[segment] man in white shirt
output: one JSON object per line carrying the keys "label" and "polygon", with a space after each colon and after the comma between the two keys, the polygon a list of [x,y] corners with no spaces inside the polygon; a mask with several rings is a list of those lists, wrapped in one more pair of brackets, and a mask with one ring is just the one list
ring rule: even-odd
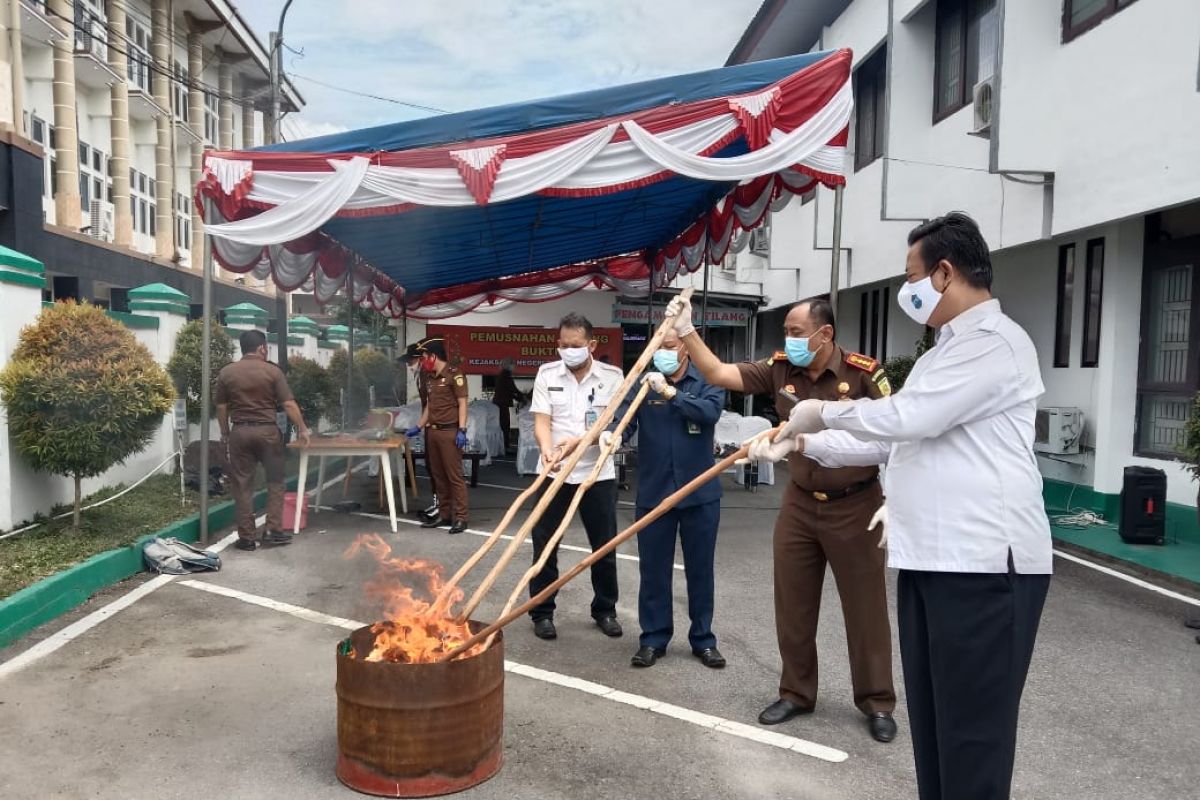
{"label": "man in white shirt", "polygon": [[[559,325],[559,360],[542,365],[536,377],[532,395],[531,410],[534,416],[534,435],[542,454],[540,469],[545,471],[556,461],[565,461],[583,436],[611,402],[620,402],[616,394],[625,376],[619,368],[597,361],[592,355],[596,347],[592,324],[583,316],[573,313],[564,316]],[[616,491],[615,470],[610,457],[603,465],[596,481],[582,496],[578,510],[593,552],[616,536]],[[584,453],[532,531],[535,564],[559,524],[577,490],[596,465],[600,448],[594,444]],[[618,597],[617,562],[615,551],[590,567],[594,595],[591,606],[591,615],[604,634],[618,638],[623,632],[615,614]],[[536,637],[544,639],[557,638],[553,618],[556,594],[530,611]],[[541,572],[529,583],[530,595],[535,596],[559,577],[556,546]]]}
{"label": "man in white shirt", "polygon": [[900,646],[921,800],[995,800],[1009,797],[1020,702],[1052,569],[1051,537],[1041,493],[1042,483],[1032,448],[1036,403],[1044,391],[1035,348],[1027,334],[1005,314],[990,293],[992,273],[988,248],[975,222],[965,214],[953,213],[920,225],[910,233],[905,282],[896,297],[902,309],[918,323],[938,328],[936,345],[917,361],[902,389],[888,398],[842,402],[806,400],[796,406],[774,442],[757,442],[754,450],[769,456],[797,449],[826,466],[887,462],[886,505],[872,522],[883,522],[889,566],[899,570],[897,590]]}

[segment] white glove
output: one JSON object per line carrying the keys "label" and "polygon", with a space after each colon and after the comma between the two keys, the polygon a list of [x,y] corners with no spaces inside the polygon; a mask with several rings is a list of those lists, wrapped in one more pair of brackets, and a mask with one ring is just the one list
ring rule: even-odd
{"label": "white glove", "polygon": [[888,525],[888,512],[885,504],[879,507],[870,520],[867,531],[873,531],[877,526],[881,528],[881,534],[877,547],[885,550],[888,537],[887,529]]}
{"label": "white glove", "polygon": [[662,373],[651,371],[644,374],[642,378],[643,382],[648,384],[651,390],[661,395],[667,395],[669,387],[666,377]]}
{"label": "white glove", "polygon": [[821,413],[825,401],[817,399],[805,399],[796,404],[792,409],[787,422],[775,437],[775,441],[782,441],[786,439],[794,439],[797,435],[819,432],[827,427],[823,421]]}
{"label": "white glove", "polygon": [[614,436],[613,432],[605,430],[600,433],[598,439],[598,446],[602,451],[606,451]]}
{"label": "white glove", "polygon": [[753,438],[748,441],[749,447],[747,455],[743,458],[737,460],[735,464],[746,464],[752,461],[768,461],[774,463],[780,461],[798,449],[800,437],[794,437],[786,440],[772,441],[768,431]]}
{"label": "white glove", "polygon": [[664,314],[668,317],[674,317],[673,326],[676,332],[681,338],[695,331],[692,321],[692,310],[690,301],[678,295],[667,304]]}

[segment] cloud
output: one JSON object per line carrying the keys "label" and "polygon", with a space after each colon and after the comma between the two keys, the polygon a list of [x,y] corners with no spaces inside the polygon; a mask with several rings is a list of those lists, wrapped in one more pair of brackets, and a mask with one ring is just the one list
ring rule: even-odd
{"label": "cloud", "polygon": [[[455,111],[585,90],[720,66],[759,6],[760,0],[413,0],[332,0],[323,3],[305,0],[292,6],[285,31],[288,46],[305,51],[303,58],[285,53],[285,70],[327,83],[422,105]],[[307,100],[306,110],[292,121],[314,132],[356,128],[425,116],[428,112],[335,91],[296,77],[294,83]],[[267,8],[244,12],[261,36],[277,23]]]}

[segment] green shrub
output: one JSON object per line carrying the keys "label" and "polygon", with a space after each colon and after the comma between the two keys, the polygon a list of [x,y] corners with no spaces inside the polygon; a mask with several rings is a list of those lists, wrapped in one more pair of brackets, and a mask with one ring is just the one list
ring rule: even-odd
{"label": "green shrub", "polygon": [[916,343],[916,348],[913,355],[894,356],[884,362],[884,367],[893,391],[897,391],[902,388],[916,362],[927,350],[933,346],[933,340],[931,332],[927,331]]}
{"label": "green shrub", "polygon": [[[173,382],[177,396],[185,398],[187,402],[187,415],[189,422],[199,423],[201,415],[200,399],[202,383],[201,371],[203,320],[195,320],[186,324],[177,335],[174,352],[166,368]],[[210,398],[215,397],[215,382],[220,370],[234,360],[234,342],[214,318],[211,328],[210,352],[212,384]],[[209,413],[215,415],[215,402]]]}
{"label": "green shrub", "polygon": [[[1184,440],[1180,450],[1187,464],[1187,468],[1191,473],[1194,480],[1200,481],[1200,392],[1194,399],[1190,416],[1186,424]],[[1198,516],[1200,516],[1200,490],[1198,490]]]}
{"label": "green shrub", "polygon": [[[334,352],[328,368],[331,389],[326,406],[326,417],[336,426],[342,426],[343,412],[341,394],[346,387],[349,356],[347,350],[339,349]],[[348,428],[356,428],[368,412],[368,382],[357,352],[356,354],[353,372],[352,390],[347,402],[348,410],[346,417]]]}
{"label": "green shrub", "polygon": [[289,361],[288,382],[305,421],[313,430],[317,430],[331,396],[336,396],[336,387],[328,371],[315,361],[301,357],[290,357]]}
{"label": "green shrub", "polygon": [[398,371],[396,363],[384,353],[377,350],[367,349],[356,350],[355,357],[356,365],[361,367],[367,382],[368,386],[374,386],[375,392],[375,404],[381,406],[388,406],[398,404],[396,389],[398,378]]}
{"label": "green shrub", "polygon": [[67,302],[44,308],[36,322],[22,330],[10,363],[0,374],[0,387],[14,446],[37,470],[73,477],[75,485],[72,531],[79,531],[82,478],[96,476],[145,448],[161,424],[163,415],[170,410],[174,395],[168,375],[129,331],[97,307]]}

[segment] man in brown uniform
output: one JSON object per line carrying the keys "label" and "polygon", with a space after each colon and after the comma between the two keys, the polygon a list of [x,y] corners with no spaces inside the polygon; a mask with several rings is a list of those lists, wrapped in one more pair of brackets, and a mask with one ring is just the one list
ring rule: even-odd
{"label": "man in brown uniform", "polygon": [[262,331],[245,331],[239,338],[243,359],[226,366],[218,374],[215,394],[221,438],[228,451],[238,533],[237,548],[251,552],[258,547],[251,492],[257,465],[262,462],[266,473],[268,492],[266,530],[262,540],[267,544],[286,544],[291,542],[292,534],[283,530],[282,515],[284,488],[284,453],[282,435],[276,423],[276,409],[282,405],[304,445],[309,444],[310,434],[284,375],[278,366],[267,361],[267,341]]}
{"label": "man in brown uniform", "polygon": [[[412,376],[422,410],[426,408],[428,401],[429,385],[433,377],[432,373],[425,370],[423,366],[425,359],[425,345],[434,339],[430,337],[409,345],[403,358],[406,365],[413,370]],[[425,452],[425,466],[433,486],[431,504],[424,509],[416,513],[417,517],[427,522],[439,519],[439,506],[434,477],[434,455],[426,445]],[[419,425],[404,431],[409,439],[414,439],[422,433]]]}
{"label": "man in brown uniform", "polygon": [[[891,640],[884,573],[885,555],[868,529],[873,514],[883,502],[877,467],[826,468],[796,452],[789,457],[789,478],[774,532],[774,585],[777,638],[783,665],[778,700],[759,714],[761,724],[777,724],[814,709],[818,684],[816,634],[826,564],[832,568],[842,602],[855,704],[868,718],[869,733],[878,741],[891,742],[897,730],[892,715],[896,700],[892,677]],[[735,391],[773,396],[780,418],[785,420],[796,400],[876,398],[891,393],[886,376],[876,359],[844,351],[834,342],[835,322],[829,302],[818,297],[801,301],[791,308],[784,323],[786,349],[763,361],[723,364],[705,345],[692,326],[690,303],[676,298],[666,312],[676,314],[676,329],[685,341],[693,362],[708,382]]]}
{"label": "man in brown uniform", "polygon": [[466,484],[463,477],[461,451],[467,444],[467,388],[465,376],[456,368],[447,363],[444,342],[438,338],[425,342],[422,370],[432,374],[427,381],[428,400],[423,409],[418,427],[424,429],[427,457],[439,506],[437,517],[426,521],[422,526],[429,528],[449,526],[449,533],[456,534],[466,530],[468,509]]}

